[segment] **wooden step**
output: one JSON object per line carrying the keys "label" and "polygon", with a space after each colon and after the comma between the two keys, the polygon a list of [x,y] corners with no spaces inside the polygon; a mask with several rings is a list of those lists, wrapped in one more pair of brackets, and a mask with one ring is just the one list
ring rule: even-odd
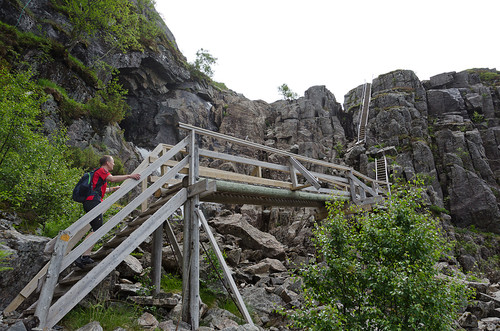
{"label": "wooden step", "polygon": [[128,226],[128,227],[124,229],[115,235],[118,237],[128,236],[130,234],[136,230],[138,226]]}
{"label": "wooden step", "polygon": [[141,216],[137,218],[131,222],[127,224],[130,227],[135,227],[139,226],[145,222],[149,217],[149,215],[147,216]]}
{"label": "wooden step", "polygon": [[91,258],[95,260],[99,260],[104,258],[108,255],[114,250],[112,249],[107,249],[104,247],[99,250],[98,251],[91,254]]}
{"label": "wooden step", "polygon": [[67,277],[66,276],[63,280],[59,281],[59,285],[63,286],[72,285],[76,283],[84,277],[86,273],[82,274],[76,275],[71,275]]}
{"label": "wooden step", "polygon": [[123,236],[125,237],[115,237],[111,240],[103,245],[104,248],[114,248],[118,247],[121,243],[127,239],[127,237]]}

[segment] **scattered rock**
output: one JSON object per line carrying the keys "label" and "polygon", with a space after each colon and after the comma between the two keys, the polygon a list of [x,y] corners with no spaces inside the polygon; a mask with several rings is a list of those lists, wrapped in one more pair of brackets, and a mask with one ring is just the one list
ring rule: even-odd
{"label": "scattered rock", "polygon": [[151,314],[146,312],[138,319],[138,324],[142,327],[149,330],[154,330],[159,324],[158,320]]}
{"label": "scattered rock", "polygon": [[265,256],[280,259],[285,259],[285,253],[284,246],[276,240],[276,238],[268,233],[263,232],[252,226],[247,222],[241,214],[235,214],[226,217],[211,219],[210,224],[217,229],[218,232],[224,234],[231,234],[242,239],[241,245],[245,248],[249,248],[260,252]]}
{"label": "scattered rock", "polygon": [[153,306],[166,308],[171,309],[175,307],[179,302],[179,298],[171,296],[165,295],[161,295],[157,297],[147,296],[132,296],[127,298],[137,304],[145,306]]}
{"label": "scattered rock", "polygon": [[139,260],[135,257],[131,255],[128,255],[124,260],[124,261],[120,263],[116,270],[120,272],[120,276],[123,277],[131,277],[138,276],[143,273],[144,269],[141,264]]}
{"label": "scattered rock", "polygon": [[95,321],[94,321],[76,330],[79,331],[103,331],[103,329],[99,322]]}
{"label": "scattered rock", "polygon": [[465,312],[459,319],[458,322],[461,327],[466,328],[476,328],[478,327],[478,323],[477,318],[476,316],[469,312]]}

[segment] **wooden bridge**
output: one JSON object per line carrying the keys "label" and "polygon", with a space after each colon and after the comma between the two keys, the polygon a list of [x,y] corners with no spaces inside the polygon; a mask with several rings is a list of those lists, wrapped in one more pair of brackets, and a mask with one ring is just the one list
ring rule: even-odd
{"label": "wooden bridge", "polygon": [[[349,200],[358,205],[371,204],[381,200],[389,182],[372,179],[348,167],[306,157],[181,123],[179,127],[187,132],[186,137],[175,146],[159,144],[134,172],[141,174],[142,182],[128,180],[115,192],[48,243],[45,251],[53,253],[51,260],[26,286],[3,312],[8,313],[18,308],[28,297],[38,295],[38,299],[25,313],[34,313],[39,320],[39,329],[46,330],[55,325],[149,236],[153,235],[152,262],[152,280],[156,293],[160,290],[162,241],[164,230],[177,256],[182,263],[183,288],[182,317],[195,330],[199,325],[200,298],[199,293],[199,224],[207,234],[224,272],[225,279],[247,324],[252,321],[204,216],[199,208],[200,202],[207,202],[272,206],[314,207],[324,211],[327,200]],[[217,141],[222,145],[239,145],[242,149],[274,154],[281,164],[201,148],[198,143],[202,138]],[[90,229],[89,222],[102,213],[136,187],[140,187],[140,193],[92,235],[76,246]],[[105,236],[109,237],[110,232],[113,237],[90,256],[98,263],[89,269],[77,269],[71,267],[76,259]],[[184,205],[183,251],[179,245],[168,221],[171,215]],[[213,160],[232,163],[236,172],[226,171],[207,166]],[[130,215],[139,207],[141,212],[135,218]],[[71,270],[64,278],[60,276],[65,269]]]}

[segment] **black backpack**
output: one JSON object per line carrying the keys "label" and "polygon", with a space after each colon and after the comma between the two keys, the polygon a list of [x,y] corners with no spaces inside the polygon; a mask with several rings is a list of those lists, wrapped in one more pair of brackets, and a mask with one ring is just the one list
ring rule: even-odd
{"label": "black backpack", "polygon": [[82,203],[87,199],[87,197],[91,195],[93,191],[92,188],[92,182],[93,176],[96,170],[93,170],[93,171],[85,173],[81,178],[73,189],[72,198],[74,201]]}

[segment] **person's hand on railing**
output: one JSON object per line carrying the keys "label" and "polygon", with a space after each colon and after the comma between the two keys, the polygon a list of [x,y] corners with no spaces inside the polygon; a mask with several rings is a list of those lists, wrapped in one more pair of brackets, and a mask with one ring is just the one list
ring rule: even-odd
{"label": "person's hand on railing", "polygon": [[136,180],[139,180],[141,176],[139,175],[141,174],[136,173],[135,174],[131,174],[130,173],[129,178],[132,178]]}

